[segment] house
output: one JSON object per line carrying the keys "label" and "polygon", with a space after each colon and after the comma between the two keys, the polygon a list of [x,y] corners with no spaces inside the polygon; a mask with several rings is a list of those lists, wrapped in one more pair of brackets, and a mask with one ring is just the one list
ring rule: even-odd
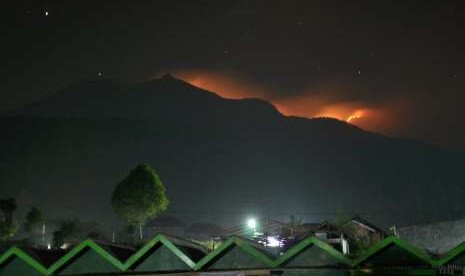
{"label": "house", "polygon": [[358,216],[354,216],[351,220],[350,223],[351,223],[357,228],[359,233],[366,236],[376,236],[381,238],[382,239],[388,236],[388,235],[385,230],[366,220]]}
{"label": "house", "polygon": [[354,216],[348,223],[352,228],[352,235],[360,239],[363,239],[364,242],[368,244],[372,244],[381,240],[389,235],[384,230],[370,222],[358,216]]}
{"label": "house", "polygon": [[364,244],[368,246],[381,240],[387,236],[387,233],[382,229],[358,216],[356,216],[349,219],[341,225],[336,225],[335,223],[328,221],[324,221],[320,223],[305,223],[298,226],[294,231],[294,233],[298,233],[302,236],[307,236],[310,232],[316,237],[332,245],[332,246],[345,254],[350,254],[350,246],[352,243],[352,247],[356,244]]}

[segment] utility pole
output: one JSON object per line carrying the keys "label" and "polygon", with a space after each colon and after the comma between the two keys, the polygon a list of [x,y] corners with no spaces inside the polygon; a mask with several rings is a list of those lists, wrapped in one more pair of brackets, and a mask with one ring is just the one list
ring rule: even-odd
{"label": "utility pole", "polygon": [[396,225],[394,225],[389,229],[393,232],[394,236],[397,236],[397,232]]}
{"label": "utility pole", "polygon": [[43,247],[46,247],[47,246],[46,241],[46,225],[44,221],[42,224],[42,240],[41,242]]}

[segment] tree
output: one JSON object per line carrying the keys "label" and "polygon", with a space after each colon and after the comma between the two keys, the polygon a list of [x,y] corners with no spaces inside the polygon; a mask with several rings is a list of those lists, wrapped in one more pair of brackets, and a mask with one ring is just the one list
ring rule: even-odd
{"label": "tree", "polygon": [[157,173],[147,164],[141,164],[131,171],[127,177],[115,187],[111,201],[112,206],[116,214],[125,222],[132,225],[138,225],[139,229],[139,238],[143,239],[142,225],[147,221],[154,218],[166,210],[169,204],[169,200],[166,195],[166,190]]}
{"label": "tree", "polygon": [[352,229],[347,229],[351,227],[351,225],[347,222],[350,222],[352,218],[352,216],[345,212],[343,210],[341,207],[338,207],[335,217],[333,221],[333,225],[341,232],[347,231],[352,232]]}
{"label": "tree", "polygon": [[18,227],[14,222],[13,215],[17,208],[16,200],[13,198],[6,199],[0,199],[0,209],[1,213],[0,224],[0,241],[9,241],[16,234]]}
{"label": "tree", "polygon": [[[40,232],[40,229],[42,225],[43,231],[45,231],[45,227],[44,220],[42,212],[39,208],[33,206],[26,216],[26,220],[25,225],[26,230],[30,235],[31,236],[34,243],[36,242],[37,233]],[[46,233],[42,233],[43,235]]]}
{"label": "tree", "polygon": [[56,248],[60,248],[65,242],[65,238],[63,232],[64,231],[59,230],[55,230],[53,233],[53,243]]}
{"label": "tree", "polygon": [[54,246],[56,247],[60,247],[64,245],[66,243],[76,243],[80,240],[79,234],[81,229],[80,228],[80,221],[77,219],[74,219],[70,220],[65,220],[61,222],[57,230],[53,232],[53,236]]}
{"label": "tree", "polygon": [[43,220],[43,215],[41,210],[36,207],[32,207],[28,214],[26,215],[26,219],[25,226],[27,231],[33,231],[35,227],[36,227],[42,223],[44,219]]}
{"label": "tree", "polygon": [[13,221],[13,213],[16,211],[17,207],[16,200],[13,198],[9,198],[7,199],[0,199],[0,210],[2,213],[3,221],[7,223],[12,223]]}

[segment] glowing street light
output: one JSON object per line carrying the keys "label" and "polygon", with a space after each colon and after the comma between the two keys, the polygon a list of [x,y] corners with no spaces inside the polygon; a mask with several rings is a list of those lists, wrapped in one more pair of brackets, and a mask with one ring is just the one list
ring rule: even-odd
{"label": "glowing street light", "polygon": [[255,236],[256,232],[257,223],[256,219],[252,218],[249,218],[247,221],[247,227],[251,229],[252,231],[252,236]]}
{"label": "glowing street light", "polygon": [[257,225],[257,223],[255,219],[253,218],[251,218],[247,220],[247,226],[250,228],[255,230]]}

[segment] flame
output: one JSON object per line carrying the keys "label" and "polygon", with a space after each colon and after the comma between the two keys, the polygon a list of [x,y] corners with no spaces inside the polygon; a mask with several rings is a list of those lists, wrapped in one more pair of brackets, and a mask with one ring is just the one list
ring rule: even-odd
{"label": "flame", "polygon": [[364,116],[364,112],[362,110],[358,110],[352,114],[351,115],[347,117],[346,122],[350,123],[363,117]]}
{"label": "flame", "polygon": [[334,103],[329,95],[338,94],[337,87],[328,86],[320,88],[316,94],[306,94],[295,96],[288,98],[277,98],[273,97],[269,90],[250,80],[246,80],[222,73],[203,70],[177,70],[175,75],[185,80],[193,85],[213,92],[224,98],[231,99],[254,98],[260,98],[268,101],[275,106],[280,113],[286,116],[295,116],[308,118],[321,117],[329,117],[348,122],[353,124],[362,123],[358,119],[366,116],[367,110],[362,108],[363,103],[355,101],[340,102]]}
{"label": "flame", "polygon": [[280,113],[286,116],[294,116],[307,118],[324,117],[331,117],[357,126],[368,130],[385,133],[392,132],[398,128],[398,121],[394,120],[396,115],[404,113],[408,103],[403,99],[391,100],[380,103],[375,103],[361,99],[354,100],[346,97],[352,92],[347,87],[339,82],[322,84],[315,86],[308,90],[295,91],[287,96],[274,88],[244,77],[239,75],[216,71],[199,69],[197,70],[171,70],[174,75],[198,87],[211,91],[224,98],[230,99],[259,98],[267,101],[274,105]]}

